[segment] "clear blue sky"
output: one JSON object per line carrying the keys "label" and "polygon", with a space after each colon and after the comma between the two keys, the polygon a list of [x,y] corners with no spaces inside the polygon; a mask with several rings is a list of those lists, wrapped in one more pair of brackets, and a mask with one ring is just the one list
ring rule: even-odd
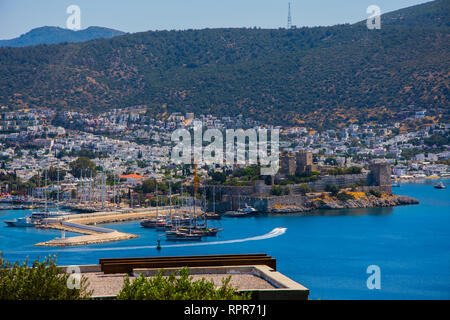
{"label": "clear blue sky", "polygon": [[[225,27],[251,27],[272,28],[285,27],[287,23],[288,0],[122,0],[118,1],[114,0],[0,0],[0,39],[8,39],[16,37],[34,28],[42,26],[53,26],[66,27],[66,21],[69,16],[66,12],[66,8],[73,3],[81,8],[81,29],[91,26],[103,26],[127,32],[137,32],[150,30],[193,29]],[[353,23],[367,18],[366,9],[369,5],[378,5],[383,13],[418,4],[428,2],[428,0],[290,0],[292,11],[292,24],[299,26],[333,25],[340,23]]]}

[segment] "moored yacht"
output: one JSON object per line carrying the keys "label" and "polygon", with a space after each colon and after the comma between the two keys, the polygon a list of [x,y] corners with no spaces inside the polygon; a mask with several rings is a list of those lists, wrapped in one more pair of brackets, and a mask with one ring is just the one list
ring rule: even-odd
{"label": "moored yacht", "polygon": [[196,233],[185,232],[179,231],[169,231],[167,232],[166,233],[166,239],[169,240],[175,240],[173,241],[183,240],[198,241],[202,240],[202,236]]}
{"label": "moored yacht", "polygon": [[153,219],[145,220],[140,222],[141,226],[145,228],[154,228],[156,227],[158,223],[164,223],[165,221],[165,220],[157,218],[158,219]]}
{"label": "moored yacht", "polygon": [[231,217],[243,217],[250,216],[258,212],[257,211],[255,208],[254,208],[247,205],[246,204],[244,208],[240,208],[235,211],[228,211],[224,213],[224,216]]}

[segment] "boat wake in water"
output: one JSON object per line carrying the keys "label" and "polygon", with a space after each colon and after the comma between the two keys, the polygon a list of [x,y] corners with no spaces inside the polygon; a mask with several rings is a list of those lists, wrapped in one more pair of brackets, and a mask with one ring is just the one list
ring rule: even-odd
{"label": "boat wake in water", "polygon": [[[263,235],[252,237],[247,238],[230,240],[219,241],[203,242],[193,243],[185,244],[187,243],[180,244],[164,245],[163,248],[174,247],[181,247],[200,246],[215,245],[235,243],[245,242],[252,241],[264,240],[280,236],[286,232],[287,228],[278,227]],[[154,249],[158,246],[154,245],[155,246],[142,246],[124,247],[102,248],[82,248],[64,249],[60,249],[41,251],[33,251],[33,253],[46,252],[44,253],[55,252],[78,252],[101,251],[108,251],[129,250],[150,249]],[[23,253],[23,251],[16,251],[14,252],[8,252],[11,254]]]}

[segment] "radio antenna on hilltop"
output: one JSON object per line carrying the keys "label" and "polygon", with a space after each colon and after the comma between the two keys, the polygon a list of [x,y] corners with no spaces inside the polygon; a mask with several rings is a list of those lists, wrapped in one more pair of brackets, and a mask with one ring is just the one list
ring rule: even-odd
{"label": "radio antenna on hilltop", "polygon": [[288,6],[288,12],[287,25],[287,29],[291,29],[292,25],[291,12],[291,4],[289,1]]}

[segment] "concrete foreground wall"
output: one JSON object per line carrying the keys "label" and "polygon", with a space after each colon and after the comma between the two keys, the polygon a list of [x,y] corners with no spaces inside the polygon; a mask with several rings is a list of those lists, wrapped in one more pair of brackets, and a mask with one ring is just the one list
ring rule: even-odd
{"label": "concrete foreground wall", "polygon": [[[279,272],[265,265],[249,265],[247,266],[235,266],[213,267],[193,267],[189,268],[190,274],[205,274],[222,274],[225,276],[236,274],[251,274],[263,279],[270,283],[275,288],[269,289],[259,289],[237,290],[243,292],[252,292],[252,300],[307,300],[309,296],[309,289],[291,279]],[[86,273],[101,273],[101,269],[100,265],[77,265],[77,266],[59,266],[60,272],[64,273],[73,271],[75,267],[81,274]],[[140,268],[142,269],[133,269],[133,275],[138,276],[142,274],[147,277],[156,275],[160,269]],[[93,296],[92,300],[110,300],[115,299],[115,296]],[[165,273],[168,275],[180,269],[178,268],[164,268]]]}

